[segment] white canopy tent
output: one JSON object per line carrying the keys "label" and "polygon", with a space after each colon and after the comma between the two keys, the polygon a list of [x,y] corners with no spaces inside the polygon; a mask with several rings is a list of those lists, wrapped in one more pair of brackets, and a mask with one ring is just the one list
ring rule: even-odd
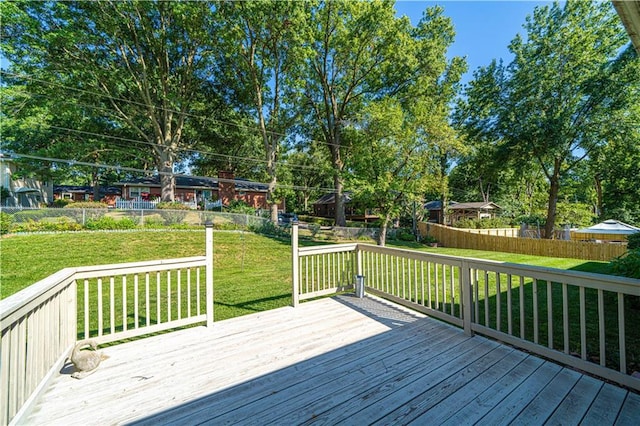
{"label": "white canopy tent", "polygon": [[640,232],[640,228],[635,227],[616,220],[609,219],[596,225],[586,228],[580,229],[576,231],[577,233],[600,234],[625,235],[628,235]]}

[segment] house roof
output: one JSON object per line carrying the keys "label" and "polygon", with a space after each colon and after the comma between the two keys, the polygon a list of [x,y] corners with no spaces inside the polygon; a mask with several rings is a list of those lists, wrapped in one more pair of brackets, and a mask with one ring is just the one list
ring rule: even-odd
{"label": "house roof", "polygon": [[[436,200],[425,203],[423,207],[427,210],[441,210],[442,208],[442,201],[440,200]],[[455,204],[459,204],[455,201],[449,201],[448,205],[450,206]]]}
{"label": "house roof", "polygon": [[449,207],[452,210],[488,210],[501,209],[501,207],[496,204],[492,202],[471,202],[467,203],[458,203],[454,204]]}
{"label": "house roof", "polygon": [[[93,186],[61,185],[55,185],[53,191],[55,193],[82,193],[93,194]],[[99,186],[99,193],[103,195],[111,194],[114,195],[121,195],[121,189],[117,187],[111,186],[107,187]]]}
{"label": "house roof", "polygon": [[[217,189],[221,180],[225,183],[225,179],[202,177],[197,177],[181,175],[175,175],[176,187],[182,188],[201,189]],[[235,178],[229,181],[234,183],[237,190],[244,190],[260,192],[266,192],[268,189],[268,185],[262,183],[250,181],[246,179]],[[160,177],[156,175],[150,177],[136,178],[115,183],[116,185],[137,186],[149,186],[160,187]]]}
{"label": "house roof", "polygon": [[612,234],[627,235],[636,233],[640,232],[640,228],[635,227],[616,220],[609,219],[596,225],[576,231],[576,232],[581,233],[608,234]]}

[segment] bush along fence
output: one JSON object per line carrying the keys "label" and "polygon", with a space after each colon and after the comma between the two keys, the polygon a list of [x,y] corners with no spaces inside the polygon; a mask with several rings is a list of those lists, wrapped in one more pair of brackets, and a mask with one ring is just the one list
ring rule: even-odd
{"label": "bush along fence", "polygon": [[292,300],[295,307],[304,300],[359,288],[363,280],[365,292],[385,298],[462,328],[468,335],[481,334],[640,391],[640,328],[634,326],[640,313],[640,280],[613,276],[458,257],[357,243],[299,247],[297,225],[292,228]]}
{"label": "bush along fence", "polygon": [[516,238],[492,235],[482,235],[469,232],[436,224],[420,222],[418,228],[422,238],[434,238],[441,244],[448,247],[494,251],[523,254],[601,261],[609,261],[624,254],[626,250],[626,244],[607,244],[591,242],[563,240],[554,240],[523,238]]}

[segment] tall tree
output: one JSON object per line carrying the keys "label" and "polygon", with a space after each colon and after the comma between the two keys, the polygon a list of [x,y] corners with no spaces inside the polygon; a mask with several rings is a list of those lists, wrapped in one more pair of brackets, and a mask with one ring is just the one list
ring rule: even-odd
{"label": "tall tree", "polygon": [[548,239],[552,237],[556,219],[556,207],[563,177],[596,148],[606,142],[608,136],[602,132],[612,113],[626,109],[634,101],[629,95],[628,86],[637,76],[627,64],[638,60],[630,49],[619,54],[628,39],[609,3],[567,1],[562,7],[557,2],[550,6],[537,7],[524,26],[527,33],[526,40],[518,35],[509,46],[515,58],[507,68],[494,64],[478,72],[469,92],[468,104],[481,113],[481,117],[471,117],[466,123],[471,132],[490,139],[506,152],[513,162],[521,167],[532,164],[543,172],[548,182],[548,196],[545,232]]}
{"label": "tall tree", "polygon": [[357,118],[356,125],[350,132],[357,132],[358,138],[348,159],[348,166],[354,201],[378,211],[382,224],[378,243],[384,246],[387,228],[392,218],[398,217],[403,207],[412,202],[421,202],[425,193],[446,186],[448,159],[462,148],[461,144],[449,122],[451,102],[457,94],[460,78],[466,67],[464,59],[455,57],[447,61],[446,52],[455,35],[451,21],[442,15],[442,8],[426,9],[422,19],[411,32],[411,46],[404,51],[415,61],[412,77],[404,86],[389,96],[369,101]]}
{"label": "tall tree", "polygon": [[211,69],[210,61],[217,35],[211,33],[215,16],[212,4],[205,2],[187,2],[139,1],[125,2],[104,0],[99,2],[16,2],[5,20],[2,29],[3,47],[7,57],[12,61],[11,72],[23,77],[24,83],[34,92],[40,84],[56,85],[83,103],[102,111],[102,115],[115,126],[128,129],[146,143],[145,148],[152,156],[161,178],[163,200],[173,200],[175,181],[172,171],[184,148],[183,134],[188,117],[194,113],[195,102]]}
{"label": "tall tree", "polygon": [[219,30],[225,33],[223,53],[219,59],[227,87],[233,92],[233,97],[239,107],[253,116],[256,122],[264,148],[266,175],[269,183],[267,201],[270,205],[272,222],[277,222],[278,204],[280,200],[276,192],[278,158],[285,135],[295,122],[296,110],[291,103],[293,99],[288,93],[295,89],[297,78],[296,71],[308,51],[305,47],[305,25],[308,19],[308,10],[307,3],[289,0],[285,1],[262,0],[250,2],[239,2],[227,1],[220,4],[218,12],[225,19]]}
{"label": "tall tree", "polygon": [[396,18],[392,1],[382,0],[359,2],[344,0],[328,0],[312,8],[310,18],[312,49],[314,53],[306,63],[303,71],[307,76],[302,103],[309,113],[307,118],[316,132],[322,135],[322,140],[331,157],[336,205],[336,224],[343,227],[346,222],[343,197],[345,160],[344,151],[348,146],[348,142],[342,136],[345,126],[354,121],[361,108],[369,101],[396,93],[409,83],[417,62],[408,49],[412,46],[410,24],[407,18]]}

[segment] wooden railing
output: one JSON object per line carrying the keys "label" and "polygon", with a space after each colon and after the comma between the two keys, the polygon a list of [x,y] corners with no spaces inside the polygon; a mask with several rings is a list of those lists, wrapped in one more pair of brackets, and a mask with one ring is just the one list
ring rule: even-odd
{"label": "wooden railing", "polygon": [[364,276],[366,291],[461,327],[469,334],[479,333],[640,391],[640,379],[632,376],[633,370],[640,368],[640,328],[636,326],[640,305],[640,280],[620,277],[441,255],[416,251],[382,247],[360,243],[297,248],[297,230],[295,225],[292,230],[293,244],[293,305],[301,300],[353,288],[356,274]]}
{"label": "wooden railing", "polygon": [[0,391],[0,424],[16,423],[27,413],[33,402],[51,379],[62,367],[78,339],[90,338],[99,343],[111,342],[192,324],[205,322],[209,327],[213,322],[213,227],[210,223],[205,232],[206,255],[198,257],[63,269],[16,294],[0,301],[1,346]]}

